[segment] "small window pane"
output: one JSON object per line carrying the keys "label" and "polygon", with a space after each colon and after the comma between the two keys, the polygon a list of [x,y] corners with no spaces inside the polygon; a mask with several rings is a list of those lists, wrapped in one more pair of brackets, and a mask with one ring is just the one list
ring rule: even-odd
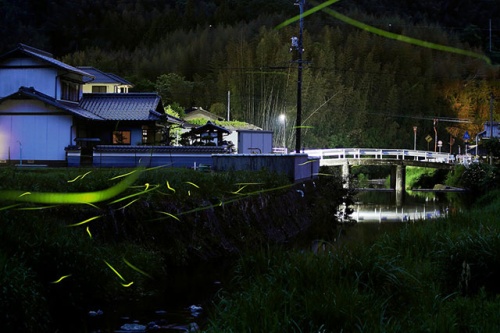
{"label": "small window pane", "polygon": [[106,93],[107,91],[107,90],[106,86],[92,86],[92,93]]}
{"label": "small window pane", "polygon": [[131,143],[131,132],[129,131],[114,131],[113,134],[113,144],[122,145],[130,145]]}

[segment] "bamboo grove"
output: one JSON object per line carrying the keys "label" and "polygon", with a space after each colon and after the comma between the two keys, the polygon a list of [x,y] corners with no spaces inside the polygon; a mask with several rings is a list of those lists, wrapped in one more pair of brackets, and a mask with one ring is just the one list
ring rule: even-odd
{"label": "bamboo grove", "polygon": [[[417,149],[428,149],[427,135],[434,137],[434,124],[439,138],[444,142],[443,150],[456,152],[466,129],[472,137],[482,130],[484,122],[489,120],[490,96],[499,95],[498,68],[480,59],[427,48],[385,38],[343,23],[323,12],[319,12],[305,19],[304,44],[304,65],[302,90],[303,148],[360,147],[413,148],[413,126],[417,127]],[[297,35],[297,24],[291,24],[279,29],[275,28],[289,17],[283,14],[263,14],[252,20],[239,22],[231,25],[199,25],[195,28],[174,30],[166,34],[152,45],[140,44],[132,50],[94,47],[69,54],[63,60],[74,65],[91,65],[123,76],[135,84],[138,91],[159,91],[166,104],[178,103],[183,108],[200,106],[224,117],[230,102],[231,119],[252,123],[266,130],[275,130],[275,141],[282,142],[286,137],[286,146],[293,147],[294,143],[297,90],[297,63],[290,49],[290,38]],[[414,24],[397,16],[372,16],[353,9],[345,15],[385,31],[459,49],[483,53],[459,36],[430,23],[421,22]],[[288,121],[284,128],[278,119],[283,113]],[[440,121],[438,119],[460,119],[468,122]]]}

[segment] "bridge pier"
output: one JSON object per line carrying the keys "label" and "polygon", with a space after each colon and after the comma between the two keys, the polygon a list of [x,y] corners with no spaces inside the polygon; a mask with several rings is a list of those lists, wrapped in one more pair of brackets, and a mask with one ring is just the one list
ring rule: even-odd
{"label": "bridge pier", "polygon": [[405,188],[406,166],[402,165],[398,165],[396,166],[395,179],[395,190],[398,191],[403,191],[406,189]]}
{"label": "bridge pier", "polygon": [[395,168],[395,177],[391,177],[391,187],[392,185],[392,178],[394,178],[395,186],[396,197],[396,206],[402,206],[404,202],[405,189],[406,167],[407,166],[401,165],[397,165],[396,167],[391,169],[394,170]]}
{"label": "bridge pier", "polygon": [[350,168],[348,163],[346,160],[346,162],[342,164],[342,178],[344,181],[345,182],[343,186],[345,188],[349,188],[350,178]]}

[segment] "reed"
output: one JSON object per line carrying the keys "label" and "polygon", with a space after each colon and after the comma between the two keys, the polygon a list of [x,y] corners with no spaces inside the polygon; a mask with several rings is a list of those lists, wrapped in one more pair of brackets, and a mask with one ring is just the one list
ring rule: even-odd
{"label": "reed", "polygon": [[497,332],[500,328],[500,320],[497,315],[500,305],[498,281],[500,277],[500,223],[497,218],[500,199],[488,198],[489,204],[444,220],[409,223],[380,237],[371,244],[358,245],[351,243],[343,246],[329,245],[319,252],[267,248],[258,253],[244,256],[236,267],[234,284],[220,295],[206,332],[402,332]]}
{"label": "reed", "polygon": [[[274,193],[283,193],[289,181],[285,176],[260,172],[237,172],[221,174],[184,169],[158,168],[145,170],[105,169],[18,169],[0,167],[0,323],[8,332],[73,331],[78,327],[85,332],[87,311],[97,304],[102,306],[120,299],[138,298],[148,293],[155,293],[167,275],[167,269],[171,263],[184,263],[189,249],[202,252],[203,248],[210,240],[206,234],[190,243],[184,241],[193,235],[193,230],[200,234],[204,231],[184,217],[197,221],[205,217],[205,212],[214,210],[218,205],[231,200],[257,196],[262,192],[277,188]],[[65,197],[73,194],[92,193],[108,189],[127,177],[130,172],[140,172],[136,180],[105,200],[64,203]],[[157,222],[159,208],[174,216],[178,213],[185,213],[178,221],[169,215]],[[16,195],[28,198],[34,194],[42,198],[41,202],[17,201]],[[190,210],[202,217],[197,219],[188,215]],[[57,197],[56,203],[50,204],[52,197]],[[84,200],[90,196],[81,196]]]}

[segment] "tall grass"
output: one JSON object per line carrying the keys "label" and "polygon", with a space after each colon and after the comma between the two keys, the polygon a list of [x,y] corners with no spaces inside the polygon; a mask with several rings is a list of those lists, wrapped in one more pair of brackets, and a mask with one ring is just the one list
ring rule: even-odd
{"label": "tall grass", "polygon": [[500,222],[497,218],[500,200],[489,198],[489,205],[443,220],[409,223],[386,233],[369,245],[348,244],[344,246],[327,246],[323,252],[315,254],[309,251],[292,251],[279,248],[266,248],[258,253],[246,255],[239,261],[232,286],[220,294],[207,332],[498,332],[500,328],[500,304],[498,283],[500,276]]}
{"label": "tall grass", "polygon": [[[216,208],[222,211],[228,203],[249,198],[260,198],[260,194],[270,190],[278,196],[289,190],[290,182],[285,176],[260,172],[204,173],[186,169],[160,168],[142,171],[137,181],[116,196],[104,201],[76,204],[39,204],[15,201],[16,197],[4,195],[15,189],[27,197],[35,193],[55,193],[61,198],[67,193],[80,193],[100,191],[110,188],[134,170],[116,169],[62,169],[24,170],[0,167],[0,330],[26,332],[59,331],[86,332],[86,314],[96,304],[103,306],[114,301],[127,298],[137,298],[147,293],[156,292],[172,263],[183,264],[188,256],[196,256],[221,247],[220,238],[209,236]],[[246,230],[247,234],[229,224],[235,237],[252,235],[252,228]]]}

